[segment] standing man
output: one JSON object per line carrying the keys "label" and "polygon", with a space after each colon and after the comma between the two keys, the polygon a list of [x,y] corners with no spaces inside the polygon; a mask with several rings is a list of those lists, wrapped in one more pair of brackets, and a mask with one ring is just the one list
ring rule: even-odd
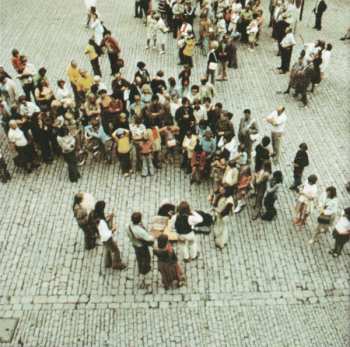
{"label": "standing man", "polygon": [[288,27],[286,30],[286,36],[282,39],[281,44],[281,65],[278,69],[280,74],[284,74],[289,71],[291,58],[292,54],[293,48],[296,43],[293,32],[292,33],[292,28]]}
{"label": "standing man", "polygon": [[251,110],[249,109],[245,109],[244,112],[244,116],[241,118],[239,126],[239,131],[238,135],[240,143],[242,143],[243,144],[249,160],[251,159],[252,148],[253,144],[257,139],[258,135],[258,126],[256,120],[251,117]]}
{"label": "standing man", "polygon": [[67,72],[68,78],[70,82],[74,97],[76,105],[79,107],[80,106],[80,102],[78,90],[78,84],[80,77],[79,69],[77,64],[75,60],[72,60],[70,64],[67,69]]}
{"label": "standing man", "polygon": [[272,126],[271,135],[273,151],[273,152],[272,156],[275,162],[278,162],[280,154],[280,147],[282,139],[283,134],[284,134],[287,117],[284,107],[280,106],[268,116],[264,119]]}
{"label": "standing man", "polygon": [[3,183],[7,183],[7,181],[11,180],[11,176],[7,168],[7,165],[4,158],[0,148],[0,181]]}
{"label": "standing man", "polygon": [[102,75],[99,62],[99,56],[102,52],[100,48],[96,43],[93,38],[89,39],[89,40],[84,52],[88,57],[90,61],[92,67],[93,73],[96,76],[102,76]]}
{"label": "standing man", "polygon": [[326,11],[327,7],[326,2],[323,0],[321,0],[317,2],[315,7],[313,11],[315,15],[315,25],[313,28],[319,31],[321,30],[322,26],[321,24],[322,18],[323,13]]}
{"label": "standing man", "polygon": [[104,37],[102,42],[102,46],[105,46],[107,50],[109,60],[111,69],[111,75],[114,75],[113,76],[119,72],[121,66],[118,65],[119,55],[121,51],[120,47],[117,41],[114,37],[111,36],[111,32],[107,30],[104,34]]}

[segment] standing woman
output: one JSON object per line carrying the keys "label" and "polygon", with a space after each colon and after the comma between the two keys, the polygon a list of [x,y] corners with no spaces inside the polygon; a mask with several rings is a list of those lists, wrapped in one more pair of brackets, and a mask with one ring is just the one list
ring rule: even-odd
{"label": "standing woman", "polygon": [[62,150],[63,156],[68,166],[68,170],[69,178],[71,182],[77,182],[81,176],[78,170],[76,154],[75,152],[76,148],[76,139],[70,134],[68,129],[65,127],[60,129],[59,136],[57,136],[57,141]]}
{"label": "standing woman", "polygon": [[349,207],[344,210],[344,211],[342,215],[335,226],[335,228],[333,231],[333,236],[335,239],[335,244],[333,250],[329,251],[329,252],[333,257],[337,257],[341,255],[342,250],[346,242],[347,243],[350,239],[350,207]]}
{"label": "standing woman", "polygon": [[151,270],[151,259],[150,252],[148,247],[154,244],[154,238],[148,232],[142,223],[142,214],[139,212],[134,212],[131,217],[131,223],[128,228],[128,235],[133,247],[135,251],[139,274],[141,279],[140,288],[144,289],[147,287],[146,280],[146,276]]}
{"label": "standing woman", "polygon": [[334,222],[337,213],[338,207],[337,195],[336,188],[331,186],[326,189],[326,191],[321,195],[319,207],[320,209],[320,214],[317,220],[317,224],[316,231],[312,238],[308,241],[311,244],[315,243],[319,238],[322,233],[329,231]]}
{"label": "standing woman", "polygon": [[96,1],[98,0],[84,0],[87,11],[87,17],[86,28],[88,28],[91,20],[91,8],[95,8],[96,10]]}
{"label": "standing woman", "polygon": [[218,64],[218,60],[217,51],[219,45],[217,41],[212,41],[210,45],[210,50],[208,56],[207,66],[207,70],[206,75],[209,80],[210,77],[210,83],[215,86],[215,76]]}
{"label": "standing woman", "polygon": [[271,162],[267,161],[266,161],[263,166],[259,171],[255,173],[253,179],[253,183],[255,190],[256,196],[255,203],[254,208],[255,206],[255,213],[252,219],[255,220],[259,217],[261,217],[261,213],[263,202],[264,197],[267,189],[267,184],[271,174],[272,169],[271,168]]}
{"label": "standing woman", "polygon": [[283,176],[281,171],[277,171],[273,172],[273,175],[271,179],[268,183],[268,185],[266,193],[264,200],[265,213],[263,214],[261,218],[266,221],[271,221],[277,214],[276,207],[275,209],[274,204],[277,199],[277,193],[282,184],[283,180]]}
{"label": "standing woman", "polygon": [[295,225],[299,225],[301,228],[305,225],[307,218],[311,211],[312,203],[317,197],[317,186],[316,184],[318,179],[316,175],[310,175],[307,180],[304,184],[299,193],[299,198],[298,198],[295,210],[296,210],[296,216],[293,222]]}
{"label": "standing woman", "polygon": [[100,47],[103,39],[104,28],[101,19],[100,19],[95,7],[91,7],[91,10],[90,27],[94,32],[94,39],[97,45]]}
{"label": "standing woman", "polygon": [[178,211],[177,215],[175,219],[175,229],[179,236],[179,242],[178,246],[183,256],[185,262],[189,262],[198,258],[199,255],[197,241],[193,229],[194,226],[198,224],[203,222],[203,217],[196,212],[191,210],[190,206],[186,201],[182,201],[178,207]]}
{"label": "standing woman", "polygon": [[119,249],[117,244],[113,238],[113,234],[117,228],[113,224],[113,213],[106,216],[104,211],[105,207],[105,201],[99,201],[95,204],[95,208],[93,212],[93,218],[97,226],[99,235],[102,242],[104,246],[105,252],[105,267],[108,268],[112,267],[112,269],[122,270],[126,268],[126,265],[122,262]]}
{"label": "standing woman", "polygon": [[184,276],[180,267],[178,263],[177,257],[174,251],[172,246],[168,240],[168,236],[165,234],[161,234],[157,241],[157,247],[154,247],[153,252],[157,256],[158,260],[158,269],[161,274],[162,281],[163,285],[166,290],[172,287],[178,288],[179,286],[183,285],[184,281]]}
{"label": "standing woman", "polygon": [[214,211],[216,218],[215,226],[214,230],[215,244],[217,248],[223,249],[226,244],[227,244],[228,236],[226,224],[228,217],[232,211],[234,204],[233,198],[230,189],[225,189],[222,185],[219,189],[219,194],[214,197],[213,201]]}

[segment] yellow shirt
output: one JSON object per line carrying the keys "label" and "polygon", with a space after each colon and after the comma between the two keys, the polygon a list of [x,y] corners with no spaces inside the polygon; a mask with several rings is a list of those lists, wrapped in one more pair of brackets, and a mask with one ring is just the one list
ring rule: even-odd
{"label": "yellow shirt", "polygon": [[78,86],[77,86],[79,91],[88,92],[93,84],[94,83],[93,79],[91,75],[87,74],[86,77],[84,77],[80,75],[80,77],[78,81]]}
{"label": "yellow shirt", "polygon": [[183,54],[186,56],[190,56],[190,58],[193,54],[193,53],[195,46],[195,40],[193,39],[189,39],[186,41],[186,45],[183,51]]}
{"label": "yellow shirt", "polygon": [[96,59],[98,56],[95,49],[92,45],[88,44],[86,48],[85,47],[85,51],[84,53],[88,55],[89,59],[92,60]]}
{"label": "yellow shirt", "polygon": [[129,152],[130,152],[131,147],[130,145],[129,136],[127,135],[122,136],[124,137],[118,138],[117,143],[117,149],[118,153],[125,154]]}
{"label": "yellow shirt", "polygon": [[70,82],[77,86],[78,82],[80,78],[79,68],[74,68],[70,65],[67,70],[67,74]]}

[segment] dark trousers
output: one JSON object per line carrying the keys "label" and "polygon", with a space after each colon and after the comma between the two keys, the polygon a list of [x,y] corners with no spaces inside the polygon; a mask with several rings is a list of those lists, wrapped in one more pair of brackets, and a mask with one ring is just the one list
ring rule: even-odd
{"label": "dark trousers", "polygon": [[33,95],[34,101],[35,99],[35,90],[34,83],[27,83],[29,84],[24,84],[22,87],[25,94],[25,96],[27,101],[31,101],[31,94]]}
{"label": "dark trousers", "polygon": [[74,150],[72,151],[67,153],[63,153],[64,160],[66,161],[68,168],[68,172],[70,181],[73,182],[77,182],[77,180],[81,177],[79,171],[78,172],[77,160],[76,155]]}
{"label": "dark trousers", "polygon": [[25,170],[29,172],[35,167],[34,160],[35,154],[32,146],[28,144],[29,145],[18,147],[16,145],[16,150],[18,154],[18,161],[20,165],[24,167]]}
{"label": "dark trousers", "polygon": [[77,105],[77,108],[81,105],[81,101],[79,93],[76,86],[72,83],[71,82],[71,86],[73,93],[76,105]]}
{"label": "dark trousers", "polygon": [[117,63],[118,59],[118,54],[114,53],[108,53],[109,62],[110,62],[111,73],[114,75],[119,72],[120,68],[119,68]]}
{"label": "dark trousers", "polygon": [[322,13],[321,15],[317,14],[315,16],[315,28],[319,30],[321,30],[322,26],[322,22],[321,24],[322,18]]}
{"label": "dark trousers", "polygon": [[80,225],[80,228],[83,230],[84,234],[84,240],[85,248],[86,250],[90,250],[96,247],[96,234],[89,224],[85,225]]}
{"label": "dark trousers", "polygon": [[123,174],[127,173],[131,170],[131,166],[130,153],[118,153],[118,155],[122,172]]}
{"label": "dark trousers", "polygon": [[122,264],[120,252],[117,243],[112,239],[114,238],[110,238],[110,239],[103,243],[105,251],[104,261],[106,269],[107,268],[112,267],[113,269],[117,269],[121,267]]}
{"label": "dark trousers", "polygon": [[294,181],[292,186],[295,188],[301,185],[302,183],[303,168],[302,170],[299,168],[295,168],[293,173]]}
{"label": "dark trousers", "polygon": [[349,240],[349,235],[342,235],[338,233],[336,229],[335,228],[333,232],[333,236],[335,239],[335,243],[333,251],[337,254],[340,255],[344,246]]}
{"label": "dark trousers", "polygon": [[275,194],[271,193],[267,193],[264,200],[265,213],[261,217],[263,220],[270,221],[277,215],[277,211],[275,207],[274,208],[274,204],[276,200]]}
{"label": "dark trousers", "polygon": [[142,10],[140,1],[135,1],[135,12],[134,16],[138,18],[142,18]]}
{"label": "dark trousers", "polygon": [[93,70],[93,72],[95,76],[97,75],[102,77],[101,71],[99,63],[99,61],[98,57],[92,60],[90,60],[91,65]]}
{"label": "dark trousers", "polygon": [[11,179],[11,176],[7,168],[7,165],[4,158],[0,158],[0,180],[4,183]]}
{"label": "dark trousers", "polygon": [[291,58],[292,54],[292,48],[283,48],[282,46],[281,53],[281,69],[284,73],[285,72],[289,71]]}

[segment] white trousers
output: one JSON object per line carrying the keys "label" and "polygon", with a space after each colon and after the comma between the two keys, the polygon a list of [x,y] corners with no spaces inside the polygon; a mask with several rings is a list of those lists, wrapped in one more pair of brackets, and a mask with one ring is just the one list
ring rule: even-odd
{"label": "white trousers", "polygon": [[193,259],[196,258],[198,251],[198,247],[195,234],[193,231],[188,234],[184,235],[181,235],[181,239],[184,241],[178,241],[178,246],[180,254],[182,254],[183,258],[184,259],[188,260],[189,258]]}

